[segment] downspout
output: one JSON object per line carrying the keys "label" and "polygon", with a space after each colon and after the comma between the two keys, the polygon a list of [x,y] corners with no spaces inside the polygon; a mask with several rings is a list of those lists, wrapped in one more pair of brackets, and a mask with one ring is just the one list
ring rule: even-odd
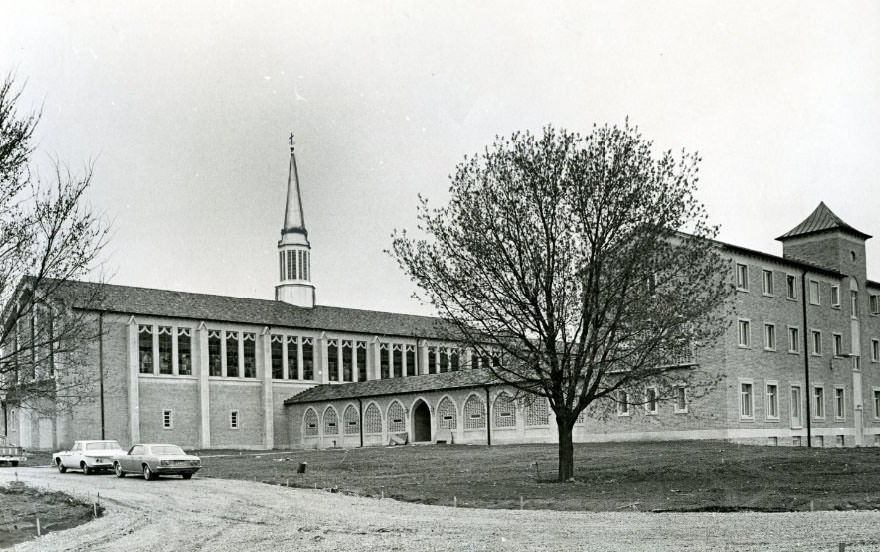
{"label": "downspout", "polygon": [[491,433],[491,422],[492,422],[490,414],[491,413],[490,406],[490,391],[488,386],[484,386],[485,391],[486,395],[486,401],[487,409],[486,407],[487,417],[487,446],[492,446]]}
{"label": "downspout", "polygon": [[807,437],[807,447],[811,447],[811,401],[809,371],[809,349],[807,307],[807,292],[806,269],[802,273],[802,309],[803,331],[804,359],[804,371],[805,383],[804,398],[806,407],[805,410]]}
{"label": "downspout", "polygon": [[105,439],[105,413],[104,390],[104,356],[103,335],[104,337],[103,322],[104,313],[102,310],[99,314],[98,326],[99,332],[99,377],[100,399],[101,434],[101,440]]}
{"label": "downspout", "polygon": [[363,420],[363,415],[362,400],[359,396],[358,399],[359,407],[358,411],[359,415],[359,431],[360,447],[363,448],[364,446]]}

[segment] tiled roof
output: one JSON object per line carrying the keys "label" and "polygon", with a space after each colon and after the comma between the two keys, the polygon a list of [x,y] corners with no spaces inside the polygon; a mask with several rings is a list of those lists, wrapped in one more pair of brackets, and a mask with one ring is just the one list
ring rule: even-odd
{"label": "tiled roof", "polygon": [[443,373],[385,379],[343,384],[324,384],[306,390],[286,400],[284,404],[296,404],[346,399],[362,398],[431,391],[436,390],[476,387],[499,382],[486,368]]}
{"label": "tiled roof", "polygon": [[857,236],[863,239],[869,239],[871,236],[857,230],[846,223],[835,214],[821,201],[818,206],[807,218],[794,228],[776,239],[782,241],[795,237],[834,230],[841,230]]}
{"label": "tiled roof", "polygon": [[64,294],[75,308],[139,315],[161,316],[202,320],[344,332],[446,339],[454,335],[450,326],[441,319],[432,317],[316,305],[312,310],[273,300],[222,296],[104,284],[98,303],[92,301],[97,284],[85,282],[70,282]]}

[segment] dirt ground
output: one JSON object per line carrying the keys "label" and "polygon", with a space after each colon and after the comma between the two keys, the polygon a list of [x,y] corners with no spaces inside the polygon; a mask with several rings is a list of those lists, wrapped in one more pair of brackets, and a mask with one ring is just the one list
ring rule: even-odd
{"label": "dirt ground", "polygon": [[[67,492],[88,501],[97,499],[107,508],[103,518],[15,546],[16,552],[118,550],[134,551],[349,550],[456,550],[569,550],[658,552],[709,550],[752,551],[837,551],[839,542],[848,542],[847,551],[880,550],[880,511],[780,513],[661,513],[614,512],[594,513],[466,509],[407,503],[256,483],[197,477],[189,481],[167,477],[151,483],[137,476],[118,479],[111,475],[87,476],[77,473],[59,474],[49,468],[19,468],[19,478],[30,486]],[[0,485],[13,478],[11,472],[0,471]]]}
{"label": "dirt ground", "polygon": [[91,521],[96,514],[100,516],[103,512],[103,508],[94,507],[63,493],[29,487],[14,481],[0,487],[0,548],[6,548],[31,539],[37,535],[37,519],[41,535],[67,529]]}

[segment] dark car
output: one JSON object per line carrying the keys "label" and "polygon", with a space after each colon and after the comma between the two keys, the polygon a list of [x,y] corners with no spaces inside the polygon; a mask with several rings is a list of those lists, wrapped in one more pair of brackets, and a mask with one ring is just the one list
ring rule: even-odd
{"label": "dark car", "polygon": [[116,475],[121,478],[130,473],[142,474],[146,480],[154,480],[160,475],[180,475],[185,479],[190,479],[201,467],[200,457],[186,454],[179,446],[170,444],[134,444],[126,454],[115,457],[113,465]]}

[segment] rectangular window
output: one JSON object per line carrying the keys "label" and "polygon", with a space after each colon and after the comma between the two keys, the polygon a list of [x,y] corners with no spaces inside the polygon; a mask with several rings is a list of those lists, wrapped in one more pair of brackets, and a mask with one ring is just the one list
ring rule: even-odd
{"label": "rectangular window", "polygon": [[437,373],[437,351],[436,347],[428,347],[428,372],[431,374]]}
{"label": "rectangular window", "polygon": [[835,387],[835,416],[838,420],[845,419],[846,415],[845,404],[845,389],[841,387]]}
{"label": "rectangular window", "polygon": [[173,374],[172,357],[172,327],[159,326],[157,329],[158,337],[159,361],[159,374]]}
{"label": "rectangular window", "polygon": [[222,352],[221,333],[218,331],[210,331],[208,340],[209,358],[209,376],[222,376]]}
{"label": "rectangular window", "polygon": [[834,333],[833,336],[833,354],[836,358],[842,356],[842,335]]}
{"label": "rectangular window", "polygon": [[390,377],[389,373],[390,367],[390,352],[387,344],[380,344],[380,379],[387,379]]}
{"label": "rectangular window", "polygon": [[739,320],[738,325],[738,343],[740,347],[750,347],[750,321],[746,320]]}
{"label": "rectangular window", "polygon": [[859,317],[860,309],[859,310],[858,292],[854,290],[850,292],[851,302],[851,317],[855,319]]}
{"label": "rectangular window", "polygon": [[873,391],[874,415],[874,419],[880,419],[880,388],[874,388]]}
{"label": "rectangular window", "polygon": [[328,379],[331,381],[342,381],[341,374],[339,371],[340,361],[340,351],[338,345],[338,341],[334,339],[329,339],[327,346],[327,357]]}
{"label": "rectangular window", "polygon": [[403,353],[402,353],[400,345],[394,345],[392,353],[393,367],[390,372],[391,377],[402,377],[402,366],[403,362],[402,357]]}
{"label": "rectangular window", "polygon": [[824,399],[824,388],[820,386],[816,386],[814,389],[814,409],[813,413],[815,418],[825,418]]}
{"label": "rectangular window", "polygon": [[646,391],[646,398],[645,409],[648,414],[657,414],[658,410],[658,396],[657,389],[652,387],[648,387]]}
{"label": "rectangular window", "polygon": [[[299,379],[298,338],[297,336],[287,336],[287,355],[288,379],[293,380]],[[312,378],[303,378],[307,380]]]}
{"label": "rectangular window", "polygon": [[230,413],[230,429],[239,429],[239,410],[231,410]]}
{"label": "rectangular window", "polygon": [[880,298],[877,294],[872,294],[869,299],[869,303],[870,309],[871,314],[880,314]]}
{"label": "rectangular window", "polygon": [[410,346],[406,346],[406,358],[407,376],[415,376],[417,373],[416,352],[414,347]]}
{"label": "rectangular window", "polygon": [[791,423],[792,427],[802,427],[801,412],[801,388],[798,386],[791,386]]}
{"label": "rectangular window", "polygon": [[346,340],[342,342],[342,357],[343,377],[343,381],[348,382],[354,381],[353,370],[353,360],[352,341]]}
{"label": "rectangular window", "polygon": [[796,281],[795,276],[791,275],[786,275],[786,281],[787,299],[797,300],[796,291]]}
{"label": "rectangular window", "polygon": [[819,435],[817,436],[813,435],[813,446],[817,448],[821,448],[824,447],[824,436]]}
{"label": "rectangular window", "polygon": [[801,446],[802,444],[802,438],[799,436],[793,436],[792,439],[792,445],[795,446]]}
{"label": "rectangular window", "polygon": [[744,291],[748,291],[749,287],[748,266],[744,264],[737,263],[736,268],[736,285],[737,289]]}
{"label": "rectangular window", "polygon": [[871,342],[871,361],[876,362],[880,361],[880,340],[872,339]]}
{"label": "rectangular window", "polygon": [[274,379],[283,379],[283,343],[281,340],[285,337],[283,336],[272,335],[271,338],[271,355],[272,377]]}
{"label": "rectangular window", "polygon": [[831,285],[831,307],[840,307],[840,289],[839,285]]}
{"label": "rectangular window", "polygon": [[243,353],[244,375],[245,378],[256,378],[256,352],[255,333],[242,333],[243,347]]}
{"label": "rectangular window", "polygon": [[679,386],[675,388],[675,413],[685,413],[688,411],[687,394],[687,388],[684,386]]}
{"label": "rectangular window", "polygon": [[139,373],[153,374],[153,354],[152,347],[153,341],[152,326],[148,325],[138,325]]}
{"label": "rectangular window", "polygon": [[775,325],[771,323],[764,323],[764,349],[774,351],[776,350],[776,346]]}
{"label": "rectangular window", "polygon": [[809,280],[809,300],[810,304],[815,305],[820,305],[820,293],[819,282],[814,280]]}
{"label": "rectangular window", "polygon": [[788,351],[792,353],[798,353],[799,351],[800,338],[799,337],[799,328],[788,326]]}
{"label": "rectangular window", "polygon": [[280,279],[281,281],[285,280],[285,265],[284,260],[285,256],[283,251],[282,250],[279,254]]}
{"label": "rectangular window", "polygon": [[458,349],[452,349],[450,352],[450,371],[458,371],[460,366],[459,365],[459,353]]}
{"label": "rectangular window", "polygon": [[628,394],[624,391],[619,391],[618,394],[617,412],[618,416],[629,416],[630,414],[629,409]]}
{"label": "rectangular window", "polygon": [[192,330],[189,328],[178,328],[178,332],[177,336],[178,342],[178,349],[177,353],[178,359],[178,375],[192,375]]}
{"label": "rectangular window", "polygon": [[769,419],[779,419],[778,404],[778,386],[775,382],[766,384],[766,417]]}
{"label": "rectangular window", "polygon": [[239,377],[239,362],[238,345],[239,341],[238,332],[225,331],[226,351],[226,377]]}
{"label": "rectangular window", "polygon": [[446,348],[441,348],[439,354],[439,372],[444,373],[449,371],[449,357],[448,352]]}
{"label": "rectangular window", "polygon": [[811,330],[812,344],[812,354],[818,356],[822,354],[821,331],[815,330]]}
{"label": "rectangular window", "polygon": [[773,271],[764,269],[766,270],[762,270],[762,289],[763,295],[767,296],[771,296],[774,294],[773,281]]}
{"label": "rectangular window", "polygon": [[365,381],[368,379],[367,374],[367,355],[366,342],[359,341],[355,342],[356,352],[356,357],[358,372],[358,381]]}
{"label": "rectangular window", "polygon": [[167,409],[162,411],[162,419],[163,429],[173,429],[173,421],[172,410]]}
{"label": "rectangular window", "polygon": [[839,447],[844,447],[845,445],[845,436],[843,435],[836,435],[836,446]]}
{"label": "rectangular window", "polygon": [[302,378],[305,380],[314,380],[314,346],[311,338],[302,338]]}
{"label": "rectangular window", "polygon": [[753,388],[753,384],[750,382],[741,382],[741,388],[740,392],[741,396],[741,419],[754,419]]}

